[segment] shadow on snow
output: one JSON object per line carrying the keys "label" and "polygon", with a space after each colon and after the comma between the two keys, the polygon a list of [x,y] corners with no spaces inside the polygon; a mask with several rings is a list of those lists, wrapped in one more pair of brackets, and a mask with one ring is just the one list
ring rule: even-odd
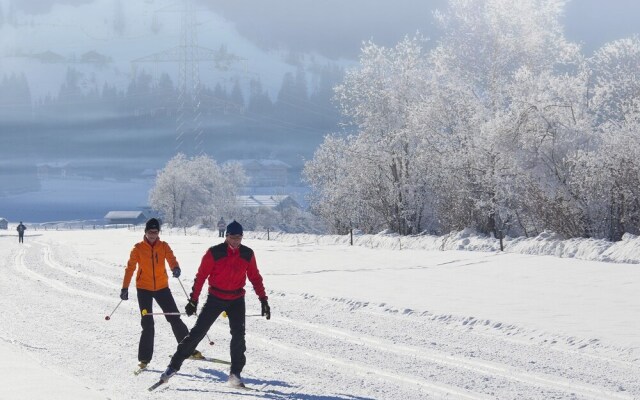
{"label": "shadow on snow", "polygon": [[[286,382],[278,380],[264,380],[252,378],[243,378],[244,382],[252,389],[245,391],[241,389],[227,388],[236,394],[265,399],[288,399],[311,400],[372,400],[374,398],[349,395],[328,395],[306,394],[300,391],[300,388],[295,387]],[[214,382],[218,383],[225,384],[228,376],[226,372],[222,372],[214,369],[200,368],[201,372],[209,374]],[[212,393],[229,393],[229,391],[219,390],[212,388],[211,390],[207,389],[186,389],[174,389],[177,391],[192,391]],[[294,391],[282,391],[277,389],[286,389],[284,388],[294,389]]]}

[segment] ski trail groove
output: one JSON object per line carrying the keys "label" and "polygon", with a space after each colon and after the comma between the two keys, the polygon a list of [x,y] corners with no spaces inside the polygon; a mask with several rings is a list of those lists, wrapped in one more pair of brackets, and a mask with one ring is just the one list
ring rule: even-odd
{"label": "ski trail groove", "polygon": [[44,259],[44,263],[48,266],[53,269],[64,273],[72,277],[79,279],[91,281],[100,286],[110,289],[114,289],[114,283],[106,281],[106,280],[89,274],[83,273],[70,267],[65,266],[55,261],[51,251],[51,247],[48,243],[36,242],[43,247]]}
{"label": "ski trail groove", "polygon": [[533,385],[540,385],[568,392],[574,392],[583,396],[598,399],[604,398],[626,400],[634,400],[630,395],[608,391],[591,385],[573,383],[568,380],[547,375],[523,371],[513,366],[486,361],[481,362],[454,355],[445,354],[405,345],[399,345],[387,340],[356,335],[336,328],[329,328],[316,324],[292,320],[284,317],[278,317],[272,323],[291,325],[317,333],[334,339],[338,338],[351,343],[365,345],[380,351],[391,352],[399,355],[419,358],[431,362],[457,368],[464,368],[481,374],[498,375],[511,380],[516,380]]}
{"label": "ski trail groove", "polygon": [[471,392],[464,389],[445,384],[431,383],[424,380],[410,377],[402,374],[392,373],[357,362],[345,360],[329,356],[321,352],[309,349],[302,349],[297,346],[274,341],[271,339],[254,335],[246,335],[251,339],[261,342],[263,345],[275,347],[285,351],[301,353],[308,357],[317,359],[353,370],[362,375],[370,374],[374,374],[381,377],[398,381],[409,384],[420,386],[423,391],[432,395],[440,397],[444,395],[447,396],[454,396],[460,399],[483,400],[494,399],[490,396]]}
{"label": "ski trail groove", "polygon": [[25,258],[26,251],[25,249],[21,249],[16,256],[13,266],[17,271],[34,281],[38,281],[42,284],[56,290],[70,294],[74,294],[82,297],[106,301],[111,301],[109,297],[94,293],[76,289],[60,281],[49,278],[28,268]]}

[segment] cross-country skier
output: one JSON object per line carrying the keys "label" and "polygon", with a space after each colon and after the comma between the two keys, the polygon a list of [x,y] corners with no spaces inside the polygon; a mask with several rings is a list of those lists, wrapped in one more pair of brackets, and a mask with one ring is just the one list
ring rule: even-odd
{"label": "cross-country skier", "polygon": [[23,243],[24,241],[24,233],[27,228],[26,227],[22,222],[21,220],[20,222],[16,229],[18,233],[19,237],[19,243]]}
{"label": "cross-country skier", "polygon": [[209,286],[207,300],[189,334],[178,346],[166,371],[162,374],[160,379],[165,382],[179,370],[184,360],[191,354],[223,310],[228,315],[231,335],[230,350],[231,364],[228,385],[235,387],[245,387],[240,376],[246,362],[245,325],[245,292],[244,287],[248,277],[261,303],[262,316],[270,320],[270,308],[263,284],[263,279],[258,269],[253,250],[241,244],[243,236],[243,229],[240,223],[233,221],[226,228],[226,241],[210,248],[204,255],[196,275],[189,302],[184,310],[189,315],[196,313],[199,296],[204,283],[208,279]]}
{"label": "cross-country skier", "polygon": [[[145,224],[145,234],[142,241],[134,245],[129,258],[125,272],[120,296],[121,300],[128,300],[128,288],[137,265],[136,281],[137,295],[141,318],[142,331],[140,337],[138,352],[139,368],[144,369],[153,357],[155,329],[153,315],[144,315],[152,312],[154,298],[164,313],[178,313],[178,309],[169,287],[165,261],[169,264],[173,277],[178,278],[181,272],[178,262],[169,244],[159,239],[160,223],[156,218],[151,218]],[[166,320],[170,323],[174,335],[178,343],[186,337],[189,331],[179,315],[165,315]],[[202,354],[194,347],[189,355],[193,358],[203,358]]]}
{"label": "cross-country skier", "polygon": [[226,223],[223,217],[221,217],[217,224],[217,225],[219,232],[219,237],[224,237],[226,227]]}

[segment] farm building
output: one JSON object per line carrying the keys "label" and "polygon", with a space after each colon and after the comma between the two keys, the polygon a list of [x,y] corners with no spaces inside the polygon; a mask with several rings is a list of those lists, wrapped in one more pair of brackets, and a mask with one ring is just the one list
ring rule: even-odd
{"label": "farm building", "polygon": [[104,217],[108,224],[130,224],[135,225],[144,223],[147,219],[146,215],[141,211],[109,211]]}

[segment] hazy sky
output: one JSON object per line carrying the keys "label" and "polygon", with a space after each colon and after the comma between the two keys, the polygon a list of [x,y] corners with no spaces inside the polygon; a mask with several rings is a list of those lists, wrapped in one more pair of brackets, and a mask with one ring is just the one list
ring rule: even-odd
{"label": "hazy sky", "polygon": [[[276,1],[254,0],[237,1],[219,0],[200,0],[200,4],[205,4],[235,23],[240,33],[255,42],[268,46],[283,45],[297,51],[312,49],[331,57],[356,58],[362,41],[371,39],[378,44],[392,46],[408,34],[413,34],[418,30],[428,37],[437,38],[437,32],[432,16],[433,10],[445,7],[447,0],[321,0],[280,0]],[[570,40],[583,43],[589,53],[606,42],[631,35],[640,31],[640,3],[636,0],[575,0],[567,2],[565,19],[566,33]]]}
{"label": "hazy sky", "polygon": [[[199,7],[210,8],[234,23],[241,34],[264,48],[281,48],[303,52],[312,50],[331,58],[357,58],[362,41],[371,39],[378,44],[392,46],[404,36],[419,31],[428,37],[437,38],[437,32],[433,22],[432,11],[445,5],[447,0],[240,0],[236,1],[222,0],[195,0]],[[640,3],[636,0],[570,0],[567,5],[565,23],[567,36],[570,40],[584,43],[587,54],[608,41],[628,36],[640,30]],[[77,5],[90,3],[94,0],[21,0],[12,2],[15,7],[29,13],[41,14],[49,12],[54,4],[72,4]],[[121,2],[126,10],[127,0],[112,0]],[[152,7],[155,0],[143,0]]]}
{"label": "hazy sky", "polygon": [[[245,77],[258,76],[271,95],[277,93],[283,74],[293,68],[288,62],[286,52],[315,53],[349,64],[358,59],[363,41],[371,40],[378,45],[393,46],[405,36],[419,32],[428,38],[439,39],[432,14],[435,9],[445,7],[448,0],[193,0],[200,11],[199,45],[216,49],[225,43],[231,51],[249,60],[244,71]],[[20,19],[18,29],[5,23],[0,41],[0,76],[18,71],[27,74],[32,96],[37,99],[49,93],[57,94],[65,77],[69,62],[49,64],[22,57],[18,52],[33,53],[52,51],[65,57],[78,56],[92,49],[111,58],[115,61],[105,68],[86,64],[73,64],[73,68],[83,73],[82,88],[94,85],[100,90],[104,81],[125,90],[131,78],[131,60],[157,53],[174,45],[180,33],[178,13],[160,12],[168,7],[179,8],[184,0],[139,0],[0,0],[5,20],[12,9],[28,15]],[[110,175],[114,171],[157,168],[164,164],[175,145],[173,126],[165,128],[166,136],[156,141],[165,153],[143,146],[154,157],[137,154],[146,133],[159,134],[154,130],[146,131],[131,127],[101,125],[101,120],[91,124],[59,122],[24,134],[16,128],[17,143],[0,143],[0,187],[14,187],[20,183],[35,184],[35,163],[56,161],[93,162],[107,165]],[[640,32],[640,0],[572,0],[567,4],[564,22],[566,35],[569,40],[583,44],[587,56],[604,43]],[[287,157],[300,164],[305,157],[310,157],[320,136],[312,140],[303,137],[297,147],[270,140],[268,146],[249,138],[230,143],[221,160],[250,157],[236,149],[250,148],[252,157]],[[77,199],[68,188],[44,188],[49,193],[33,192],[24,195],[42,202],[49,201],[55,191],[69,195],[65,205],[70,213],[76,211],[78,201],[87,213],[99,218],[102,211],[86,210],[88,204],[99,204]],[[14,207],[0,196],[0,209],[8,216],[24,215],[25,220],[46,219],[53,216],[36,216],[32,210],[39,207],[23,198],[15,198]],[[124,11],[128,24],[123,35],[114,34],[112,26],[114,10]],[[210,85],[228,77],[210,66],[201,71],[201,79]],[[15,168],[28,164],[32,182],[13,172]],[[131,207],[141,201],[130,197],[116,196]],[[156,16],[162,29],[152,34],[150,27]],[[47,208],[58,215],[63,205],[61,200],[56,206]],[[5,126],[0,126],[0,142],[7,137],[5,120]],[[130,144],[122,145],[119,135],[131,138]],[[155,76],[167,66],[150,69]],[[279,50],[272,52],[258,51],[256,45],[262,49]],[[100,193],[94,192],[97,199],[105,197]],[[63,6],[88,6],[71,9]],[[146,193],[147,188],[141,188],[139,193]],[[68,138],[76,138],[70,146]],[[232,68],[227,75],[236,74]],[[123,148],[133,154],[124,154]],[[66,140],[58,140],[64,134]]]}

